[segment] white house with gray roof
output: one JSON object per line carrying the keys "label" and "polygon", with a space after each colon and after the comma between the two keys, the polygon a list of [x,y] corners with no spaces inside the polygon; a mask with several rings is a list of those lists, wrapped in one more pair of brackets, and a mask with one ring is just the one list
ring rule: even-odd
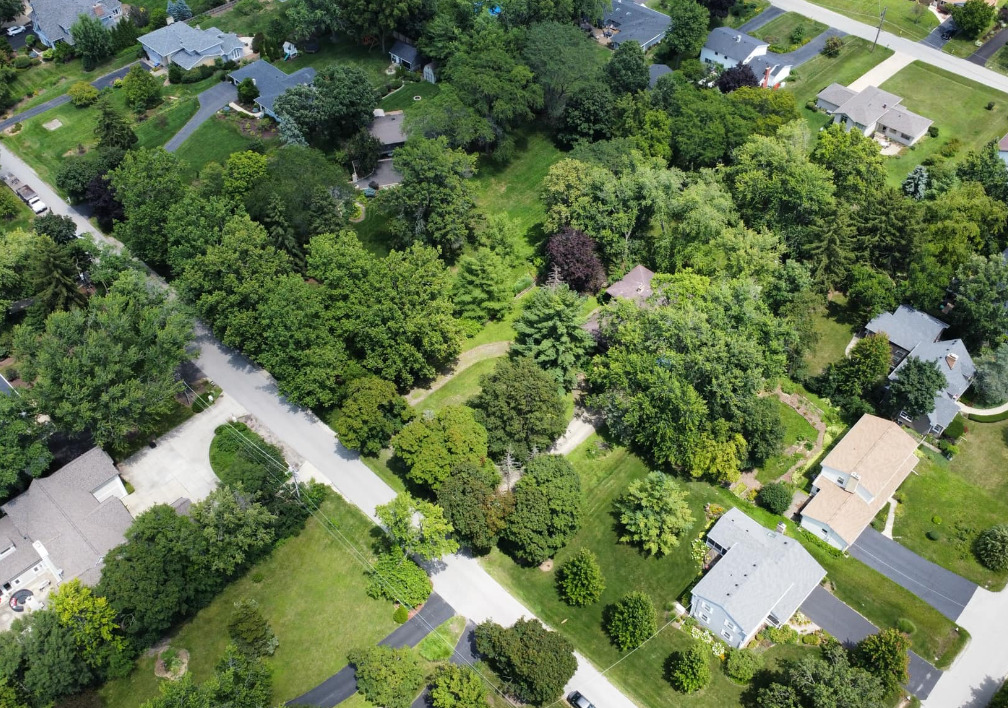
{"label": "white house with gray roof", "polygon": [[867,136],[879,133],[891,140],[907,146],[913,145],[926,134],[933,121],[910,111],[901,105],[902,98],[873,86],[868,87],[858,92],[834,82],[817,95],[817,107],[832,115],[834,123],[842,123],[846,130],[857,129]]}
{"label": "white house with gray roof", "polygon": [[236,34],[224,32],[214,27],[204,30],[197,27],[192,27],[183,22],[174,22],[138,38],[150,62],[156,67],[166,67],[173,62],[186,71],[203,64],[212,64],[218,57],[225,61],[240,61],[246,48]]}
{"label": "white house with gray roof", "polygon": [[735,507],[721,517],[708,532],[707,545],[718,555],[692,591],[690,614],[720,639],[737,648],[744,647],[765,624],[779,625],[786,623],[827,573],[795,539],[764,527]]}
{"label": "white house with gray roof", "polygon": [[120,0],[29,0],[30,10],[29,16],[32,24],[32,31],[45,46],[50,47],[61,41],[70,45],[74,43],[69,30],[81,15],[89,15],[97,19],[107,28],[111,28],[124,17]]}
{"label": "white house with gray roof", "polygon": [[931,433],[939,436],[959,413],[958,400],[969,387],[976,376],[976,367],[962,339],[944,341],[932,342],[924,342],[916,346],[889,376],[890,381],[895,379],[908,359],[913,358],[934,363],[943,375],[946,383],[935,395],[934,408],[914,421],[902,413],[899,419],[923,434]]}
{"label": "white house with gray roof", "polygon": [[125,541],[125,533],[134,520],[121,501],[127,492],[110,457],[99,448],[94,448],[48,477],[33,480],[28,490],[0,507],[5,515],[0,520],[0,596],[4,596],[27,585],[40,576],[48,573],[58,583],[77,578],[91,586],[99,581],[104,554]]}
{"label": "white house with gray roof", "polygon": [[628,41],[636,41],[646,51],[662,40],[671,24],[671,17],[632,0],[612,0],[611,8],[603,14],[602,27],[610,41],[610,45],[614,50],[621,44]]}
{"label": "white house with gray roof", "polygon": [[267,61],[260,59],[245,66],[231,73],[229,77],[236,86],[246,79],[251,79],[260,92],[255,104],[265,113],[276,120],[276,115],[273,108],[275,100],[288,89],[294,86],[312,83],[315,76],[315,70],[310,67],[303,68],[291,74],[287,74]]}
{"label": "white house with gray roof", "polygon": [[793,65],[779,59],[781,55],[768,53],[769,44],[740,31],[726,27],[718,27],[711,31],[700,55],[700,60],[709,65],[717,65],[725,69],[741,65],[749,66],[763,87],[775,87],[782,83],[790,74]]}

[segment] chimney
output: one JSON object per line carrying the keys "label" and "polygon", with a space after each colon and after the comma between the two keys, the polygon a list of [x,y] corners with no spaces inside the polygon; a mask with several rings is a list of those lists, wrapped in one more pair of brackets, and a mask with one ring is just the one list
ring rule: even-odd
{"label": "chimney", "polygon": [[958,360],[958,355],[954,353],[950,352],[946,355],[945,360],[950,369],[954,369],[955,366]]}
{"label": "chimney", "polygon": [[761,87],[766,88],[770,86],[771,67],[767,67],[765,70],[763,79]]}

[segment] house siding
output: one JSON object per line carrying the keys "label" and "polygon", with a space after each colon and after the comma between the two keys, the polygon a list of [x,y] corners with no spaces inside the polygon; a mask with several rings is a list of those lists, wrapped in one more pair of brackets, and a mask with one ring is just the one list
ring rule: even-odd
{"label": "house siding", "polygon": [[704,598],[694,595],[691,600],[691,615],[701,624],[710,630],[714,636],[733,647],[738,648],[745,646],[755,634],[759,627],[752,630],[748,635],[721,606]]}
{"label": "house siding", "polygon": [[836,533],[828,524],[808,517],[803,515],[801,521],[801,527],[812,533],[815,537],[828,543],[832,546],[841,550],[845,550],[849,544]]}

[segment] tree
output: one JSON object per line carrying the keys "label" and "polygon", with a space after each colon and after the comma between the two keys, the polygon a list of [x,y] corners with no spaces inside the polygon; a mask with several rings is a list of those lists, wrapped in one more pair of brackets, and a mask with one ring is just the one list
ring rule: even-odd
{"label": "tree", "polygon": [[675,651],[668,658],[665,663],[665,677],[674,689],[682,693],[693,693],[705,687],[711,679],[711,671],[707,652],[699,643],[692,643],[688,649]]}
{"label": "tree", "polygon": [[996,143],[992,141],[984,146],[980,151],[970,151],[964,159],[956,166],[956,175],[964,182],[972,181],[980,183],[987,195],[1004,203],[1008,201],[1008,167],[1000,157],[998,148]]}
{"label": "tree", "polygon": [[995,7],[989,5],[983,0],[967,0],[961,5],[948,8],[957,28],[969,39],[978,39],[993,21],[996,11]]}
{"label": "tree", "polygon": [[268,159],[263,154],[249,150],[230,153],[225,164],[222,185],[224,195],[239,202],[267,175]]}
{"label": "tree", "polygon": [[190,19],[193,15],[192,11],[185,0],[169,0],[167,4],[166,13],[176,21],[184,21]]}
{"label": "tree", "polygon": [[850,708],[877,708],[884,705],[884,690],[881,682],[876,676],[852,664],[847,651],[834,640],[822,645],[821,656],[805,655],[798,659],[781,662],[781,670],[773,677],[771,682],[756,690],[755,704],[763,708],[817,708],[823,706],[846,706]]}
{"label": "tree", "polygon": [[987,258],[974,254],[956,273],[956,298],[951,320],[960,330],[968,345],[979,348],[984,345],[997,345],[1008,339],[1008,310],[1004,307],[1008,299],[1008,267],[999,254]]}
{"label": "tree", "polygon": [[625,595],[615,604],[607,608],[604,619],[605,629],[613,643],[623,652],[639,647],[657,631],[657,614],[651,597],[645,593],[635,591]]}
{"label": "tree", "polygon": [[614,504],[623,530],[620,542],[638,544],[650,555],[664,556],[679,545],[679,536],[693,526],[694,518],[687,501],[687,495],[671,477],[661,472],[651,472],[643,479],[637,480],[630,484],[625,494],[618,498]]}
{"label": "tree", "polygon": [[454,258],[471,237],[476,221],[474,191],[468,180],[475,172],[475,156],[450,148],[444,138],[433,139],[413,138],[394,152],[394,166],[404,177],[397,189],[385,192],[383,204],[392,216],[391,231],[400,243],[407,245],[416,241],[436,247],[443,258]]}
{"label": "tree", "polygon": [[832,395],[837,392],[841,397],[854,398],[864,397],[869,389],[884,378],[890,370],[891,354],[888,337],[882,333],[859,339],[846,358],[837,364],[831,364],[825,374],[824,394]]}
{"label": "tree", "polygon": [[922,360],[909,355],[895,373],[890,385],[891,408],[893,412],[901,413],[911,420],[933,411],[935,396],[946,384],[945,377],[934,362]]}
{"label": "tree", "polygon": [[279,643],[269,623],[260,610],[257,602],[253,599],[243,599],[235,602],[232,612],[227,624],[228,634],[238,651],[247,656],[258,657],[273,655]]}
{"label": "tree", "polygon": [[998,572],[1008,569],[1008,524],[1000,524],[987,529],[979,535],[974,545],[974,553],[983,565],[992,570]]}
{"label": "tree", "polygon": [[476,554],[486,554],[492,549],[505,526],[507,517],[513,506],[513,499],[510,495],[498,493],[497,489],[500,483],[500,475],[491,467],[480,467],[473,465],[461,465],[453,470],[437,489],[437,503],[444,509],[445,515],[454,528],[456,537],[469,545]]}
{"label": "tree", "polygon": [[70,34],[73,40],[73,47],[76,53],[81,56],[85,71],[90,71],[111,55],[113,50],[110,33],[98,18],[88,13],[81,13],[70,27]]}
{"label": "tree", "polygon": [[725,661],[725,673],[731,678],[740,683],[747,684],[753,679],[763,664],[763,655],[750,650],[730,648]]}
{"label": "tree", "polygon": [[481,708],[486,705],[487,691],[481,676],[469,666],[460,666],[453,664],[443,664],[436,670],[431,685],[430,697],[434,708]]}
{"label": "tree", "polygon": [[382,143],[365,129],[361,129],[348,140],[344,147],[351,171],[359,177],[364,177],[372,174],[378,166],[382,151]]}
{"label": "tree", "polygon": [[848,131],[839,123],[832,123],[819,135],[819,139],[811,154],[812,161],[832,171],[837,196],[853,203],[860,203],[866,200],[868,195],[884,187],[886,176],[880,146],[876,142],[859,131]]}
{"label": "tree", "polygon": [[40,321],[52,312],[63,312],[86,305],[86,298],[78,284],[80,274],[70,256],[69,248],[59,246],[46,236],[37,242],[37,250],[28,270],[27,277],[34,299],[30,310],[34,317]]}
{"label": "tree", "polygon": [[584,300],[564,282],[558,285],[541,288],[533,293],[514,325],[516,336],[511,348],[511,355],[520,358],[527,357],[532,359],[568,391],[576,385],[577,374],[586,359],[587,353],[593,342],[592,336],[582,326],[581,310]]}
{"label": "tree", "polygon": [[360,451],[363,455],[377,455],[410,418],[410,411],[404,399],[397,393],[395,385],[376,376],[366,376],[351,382],[335,423],[335,429],[340,440],[348,449]]}
{"label": "tree", "polygon": [[83,108],[92,105],[98,100],[99,94],[98,90],[88,82],[84,81],[79,81],[70,86],[66,94],[69,95],[74,106],[78,108]]}
{"label": "tree", "polygon": [[606,586],[605,581],[596,556],[590,549],[582,548],[578,553],[561,566],[557,574],[557,584],[561,598],[569,605],[582,607],[592,605],[598,601]]}
{"label": "tree", "polygon": [[511,273],[503,258],[495,252],[484,246],[471,255],[464,255],[459,260],[457,273],[453,290],[453,299],[457,313],[461,318],[481,324],[489,319],[498,320],[504,317],[512,308],[514,298],[510,279]]}
{"label": "tree", "polygon": [[1004,683],[997,691],[988,704],[987,708],[1008,708],[1008,683]]}
{"label": "tree", "polygon": [[414,608],[425,602],[432,592],[432,583],[426,572],[412,560],[406,556],[399,547],[394,547],[389,551],[380,555],[369,574],[368,595],[377,598],[382,598],[403,604],[409,608]]}
{"label": "tree", "polygon": [[577,89],[596,83],[590,80],[586,83],[583,68],[592,65],[593,49],[591,43],[575,25],[566,21],[556,22],[533,23],[528,29],[522,56],[543,92],[543,106],[549,120],[555,121],[570,108],[569,100]]}
{"label": "tree", "polygon": [[724,70],[715,82],[715,85],[722,93],[727,94],[744,87],[756,87],[760,85],[761,81],[761,77],[757,77],[750,66],[740,63],[733,67]]}
{"label": "tree", "polygon": [[57,616],[61,625],[69,630],[80,655],[88,666],[96,671],[103,671],[113,663],[125,657],[126,645],[120,633],[115,611],[109,604],[107,598],[95,594],[89,587],[82,585],[77,578],[60,586],[51,599],[51,609]]}
{"label": "tree", "polygon": [[232,643],[226,647],[224,655],[217,665],[213,676],[200,687],[209,706],[233,706],[237,708],[271,708],[272,694],[272,686],[269,668],[257,657],[248,656],[239,652]]}
{"label": "tree", "polygon": [[879,314],[894,309],[896,305],[896,287],[891,278],[885,274],[863,265],[853,265],[850,271],[849,283],[847,291],[849,309],[854,312],[860,322],[867,322]]}
{"label": "tree", "polygon": [[575,85],[568,95],[565,103],[565,107],[559,119],[556,134],[557,140],[564,145],[573,146],[581,142],[591,144],[611,137],[614,119],[613,104],[615,99],[607,84],[599,82],[587,82]]}
{"label": "tree", "polygon": [[420,0],[398,0],[394,2],[386,2],[382,0],[339,0],[339,18],[357,38],[378,38],[381,44],[382,53],[385,52],[387,35],[400,27],[403,22],[408,20],[421,12],[423,6]]}
{"label": "tree", "polygon": [[429,487],[436,491],[440,484],[449,474],[451,470],[463,465],[484,465],[487,459],[487,432],[476,420],[472,410],[463,406],[446,406],[430,417],[425,416],[415,419],[403,428],[392,440],[396,457],[406,465],[408,478],[415,483]]}
{"label": "tree", "polygon": [[575,291],[584,295],[597,293],[605,283],[605,272],[596,252],[594,241],[583,232],[568,228],[564,228],[548,240],[546,250],[549,267],[557,270],[561,280]]}
{"label": "tree", "polygon": [[52,459],[52,455],[45,442],[46,427],[40,423],[27,398],[17,395],[4,395],[0,400],[0,496],[6,497],[9,492],[15,488],[25,474],[36,478],[47,470]]}
{"label": "tree", "polygon": [[127,446],[133,436],[151,432],[161,418],[174,409],[173,398],[184,386],[176,377],[176,369],[187,357],[187,349],[193,338],[192,323],[176,302],[170,302],[165,292],[148,283],[142,275],[126,271],[116,281],[106,295],[93,295],[86,308],[49,315],[43,333],[22,332],[15,342],[15,350],[23,363],[25,379],[34,381],[32,395],[41,410],[45,410],[58,429],[72,433],[90,432],[96,444],[118,450]]}
{"label": "tree", "polygon": [[791,505],[793,494],[792,489],[786,484],[779,481],[764,485],[759,491],[756,500],[758,504],[772,513],[779,515],[783,515]]}
{"label": "tree", "polygon": [[70,216],[57,215],[50,211],[40,216],[35,217],[32,223],[33,230],[40,235],[48,236],[57,245],[63,246],[73,242],[77,236],[77,225]]}
{"label": "tree", "polygon": [[77,648],[71,629],[61,623],[54,611],[40,611],[14,621],[10,630],[9,641],[17,647],[11,656],[5,657],[5,669],[9,680],[14,679],[37,706],[44,706],[80,691],[94,679],[94,675]]}
{"label": "tree", "polygon": [[507,552],[520,562],[531,565],[538,565],[559,551],[579,529],[581,522],[581,496],[580,479],[567,459],[558,455],[539,455],[529,461],[514,490],[515,509],[508,518],[502,537]]}
{"label": "tree", "polygon": [[416,555],[427,561],[436,560],[447,554],[455,553],[458,549],[458,543],[449,537],[453,530],[452,525],[446,520],[443,510],[435,504],[414,498],[406,492],[397,495],[393,501],[376,508],[376,514],[384,526],[391,542],[399,547],[408,556]]}
{"label": "tree", "polygon": [[627,93],[634,94],[647,89],[650,79],[646,57],[640,44],[635,41],[626,41],[619,44],[609,61],[605,66],[605,70],[612,93],[616,96]]}
{"label": "tree", "polygon": [[709,23],[709,14],[707,8],[693,0],[685,0],[681,2],[670,3],[667,9],[671,20],[671,25],[666,33],[661,46],[682,57],[692,57],[698,55],[706,40]]}
{"label": "tree", "polygon": [[844,46],[843,40],[839,37],[828,37],[820,53],[829,58],[838,58]]}
{"label": "tree", "polygon": [[477,626],[475,633],[477,651],[506,683],[508,691],[521,701],[541,706],[554,701],[563,693],[564,687],[576,671],[577,665],[570,642],[558,633],[548,630],[536,619],[521,619],[508,629],[488,621]]}
{"label": "tree", "polygon": [[979,397],[985,402],[996,405],[1008,400],[1008,345],[1002,344],[993,351],[981,357],[976,363],[977,374],[975,384]]}
{"label": "tree", "polygon": [[909,652],[911,644],[909,636],[892,627],[866,637],[859,642],[853,652],[854,663],[880,679],[887,694],[894,692],[909,681]]}
{"label": "tree", "polygon": [[907,196],[917,201],[922,201],[927,193],[929,181],[928,172],[926,167],[922,165],[918,165],[908,173],[901,186],[903,193]]}
{"label": "tree", "polygon": [[563,433],[567,426],[563,413],[564,403],[556,380],[538,366],[533,359],[502,359],[490,374],[482,376],[480,380],[481,390],[469,403],[476,412],[476,420],[486,428],[488,435],[488,452],[493,459],[501,460],[509,450],[518,460],[527,460],[534,449],[546,451]]}
{"label": "tree", "polygon": [[161,102],[161,84],[144,68],[138,64],[133,66],[123,79],[122,88],[127,103],[135,112],[139,114]]}
{"label": "tree", "polygon": [[348,660],[355,670],[358,691],[371,703],[386,708],[408,708],[423,686],[424,672],[415,653],[408,648],[394,649],[383,646],[374,646],[350,652]]}
{"label": "tree", "polygon": [[332,63],[318,70],[311,84],[293,86],[277,97],[274,103],[274,110],[282,123],[289,120],[308,144],[329,144],[334,141],[352,135],[369,124],[378,100],[378,95],[364,70],[354,65]]}
{"label": "tree", "polygon": [[206,498],[192,506],[190,514],[202,537],[209,569],[226,577],[231,577],[254,560],[264,550],[269,547],[274,538],[272,526],[275,518],[262,504],[249,500],[240,487],[233,488],[223,485],[213,490]]}
{"label": "tree", "polygon": [[9,22],[13,20],[23,12],[24,8],[24,0],[0,0],[0,21]]}
{"label": "tree", "polygon": [[752,399],[740,422],[742,434],[747,444],[749,462],[753,467],[763,465],[769,458],[782,452],[785,430],[778,402],[771,395]]}

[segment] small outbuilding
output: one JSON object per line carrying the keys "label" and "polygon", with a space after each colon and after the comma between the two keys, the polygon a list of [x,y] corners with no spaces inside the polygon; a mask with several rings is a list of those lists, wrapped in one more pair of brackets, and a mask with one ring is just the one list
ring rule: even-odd
{"label": "small outbuilding", "polygon": [[651,283],[655,274],[643,265],[637,265],[621,279],[610,286],[605,292],[611,298],[622,298],[631,300],[641,305],[652,295]]}
{"label": "small outbuilding", "polygon": [[418,49],[413,45],[397,39],[389,51],[390,57],[392,62],[405,68],[410,71],[417,71],[421,70],[424,64],[422,57]]}

